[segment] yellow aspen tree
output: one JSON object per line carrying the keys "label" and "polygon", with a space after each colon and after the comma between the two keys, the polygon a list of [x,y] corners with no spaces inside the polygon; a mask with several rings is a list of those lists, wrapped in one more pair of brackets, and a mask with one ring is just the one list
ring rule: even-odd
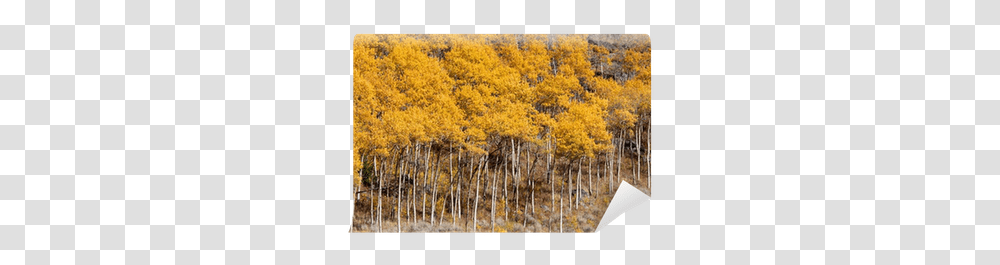
{"label": "yellow aspen tree", "polygon": [[[405,219],[411,223],[424,221],[429,216],[431,225],[439,224],[449,215],[453,223],[473,221],[472,229],[479,230],[479,214],[488,214],[491,231],[527,230],[528,226],[545,227],[551,231],[566,217],[574,231],[580,228],[576,218],[580,211],[582,176],[585,167],[589,181],[596,163],[597,182],[607,181],[610,192],[614,182],[607,178],[627,172],[648,186],[649,145],[650,52],[648,36],[640,35],[361,35],[354,37],[354,174],[356,210],[371,209],[355,216],[355,220],[369,221],[370,228],[354,225],[352,229],[381,231],[383,220],[395,219],[398,233],[417,229],[403,224]],[[544,191],[549,190],[552,208],[540,208],[548,220],[539,220],[536,211],[536,191]],[[570,198],[568,216],[555,211],[556,190]],[[550,185],[536,186],[535,179],[548,180]],[[472,210],[472,218],[463,217],[463,207]],[[567,176],[557,179],[555,170]]]}

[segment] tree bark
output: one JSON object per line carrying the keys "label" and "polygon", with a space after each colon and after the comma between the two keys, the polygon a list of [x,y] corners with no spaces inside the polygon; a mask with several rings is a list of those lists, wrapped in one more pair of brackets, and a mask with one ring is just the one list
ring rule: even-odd
{"label": "tree bark", "polygon": [[613,162],[613,155],[615,151],[616,146],[612,145],[612,149],[607,151],[605,154],[604,177],[608,187],[607,194],[611,194],[612,190],[611,184],[613,181],[611,178],[613,172],[612,168]]}
{"label": "tree bark", "polygon": [[412,161],[412,166],[413,168],[410,177],[411,184],[410,203],[411,213],[410,218],[412,223],[416,222],[417,215],[416,208],[416,204],[417,192],[416,187],[418,183],[418,175],[420,171],[420,162],[422,152],[421,151],[422,147],[419,142],[416,142],[414,148],[414,155]]}
{"label": "tree bark", "polygon": [[[382,224],[382,176],[384,169],[385,168],[380,168],[377,173],[378,177],[378,212],[377,216],[378,232],[381,232]],[[376,157],[375,164],[376,164],[376,168],[378,168],[378,161]]]}
{"label": "tree bark", "polygon": [[430,162],[431,150],[431,146],[429,143],[425,156],[425,171],[423,180],[423,184],[421,186],[421,195],[422,199],[421,204],[421,221],[426,221],[426,192],[427,182],[429,178],[430,173]]}
{"label": "tree bark", "polygon": [[[480,181],[480,177],[482,172],[481,170],[477,175],[476,186],[476,193],[474,207],[474,227],[473,225],[474,230],[478,232],[478,207],[480,184],[479,186]],[[485,164],[485,170],[488,171],[489,169],[489,165],[488,160]],[[485,157],[481,159],[485,159]]]}
{"label": "tree bark", "polygon": [[[554,192],[555,188],[554,186],[556,174],[553,172],[555,168],[553,166],[547,173],[549,176],[550,187],[551,197],[552,202],[551,203],[552,207],[549,213],[553,213],[556,207],[555,202],[555,194]],[[550,164],[552,160],[553,155],[556,151],[556,147],[552,145],[550,136],[549,141],[550,148],[549,157]],[[560,215],[561,213],[561,208],[562,204],[560,200]],[[561,215],[560,218],[560,223],[561,221]],[[561,196],[560,199],[561,201]],[[551,223],[551,218],[550,221]]]}
{"label": "tree bark", "polygon": [[[625,131],[623,130],[621,134],[621,138],[619,142],[618,155],[618,174],[615,174],[615,182],[621,182],[622,166],[622,159],[625,155]],[[612,185],[614,184],[613,182]]]}
{"label": "tree bark", "polygon": [[592,170],[593,157],[588,157],[588,191],[589,193],[593,193]]}
{"label": "tree bark", "polygon": [[[375,221],[375,208],[374,208],[376,203],[375,200],[375,196],[369,193],[368,196],[370,200],[370,213],[369,211],[371,221],[370,224],[374,225]],[[376,161],[375,166],[373,166],[373,170],[372,174],[376,177],[377,177],[377,156],[375,156],[374,161]],[[369,190],[370,192],[371,186],[375,185],[371,185],[370,187],[369,185]]]}
{"label": "tree bark", "polygon": [[491,218],[491,232],[495,232],[496,208],[496,192],[497,190],[496,185],[497,177],[498,173],[493,173],[492,181],[492,185]]}
{"label": "tree bark", "polygon": [[434,169],[433,171],[431,180],[432,192],[431,201],[432,209],[430,217],[430,220],[432,227],[434,224],[436,210],[437,199],[437,192],[438,180],[440,168],[440,154],[436,154]]}
{"label": "tree bark", "polygon": [[578,159],[578,169],[577,173],[576,200],[577,208],[579,205],[581,193],[581,188],[582,162],[582,158]]}
{"label": "tree bark", "polygon": [[529,184],[530,193],[531,199],[532,214],[535,215],[535,206],[536,208],[535,199],[535,180],[532,175],[533,170],[536,165],[537,161],[537,156],[532,156],[537,155],[531,152],[530,145],[529,148],[526,152],[527,152],[527,156],[532,158],[528,165],[526,176],[528,180]]}
{"label": "tree bark", "polygon": [[455,225],[455,213],[456,201],[454,193],[455,192],[453,159],[453,147],[451,143],[449,143],[449,195],[451,199],[451,208],[453,220],[452,224]]}
{"label": "tree bark", "polygon": [[[651,149],[651,134],[650,136],[651,131],[646,129],[648,127],[644,124],[643,129],[646,133],[646,138],[645,140],[647,144],[647,148],[645,154],[644,152],[646,162],[647,182],[647,187],[651,189],[651,163],[650,159]],[[668,141],[673,141],[673,139],[664,139]],[[649,124],[649,122],[646,123]]]}
{"label": "tree bark", "polygon": [[635,181],[637,186],[641,179],[640,173],[641,164],[640,131],[640,127],[641,121],[637,121],[637,125],[635,129],[636,135],[635,133],[636,158],[636,162],[635,167],[636,177]]}
{"label": "tree bark", "polygon": [[572,160],[568,160],[566,165],[567,171],[567,182],[570,190],[569,197],[569,204],[568,206],[570,210],[572,210],[574,206],[573,199],[573,195],[572,191],[573,187],[573,183]]}
{"label": "tree bark", "polygon": [[401,203],[403,198],[403,169],[404,169],[402,161],[406,159],[407,151],[409,151],[409,146],[403,151],[403,155],[395,159],[396,164],[395,168],[396,168],[396,226],[396,232],[401,233],[403,232],[403,224],[402,215],[400,215],[400,210],[404,207]]}
{"label": "tree bark", "polygon": [[[514,208],[515,214],[516,216],[516,210],[518,210],[520,204],[519,199],[519,190],[521,178],[520,173],[521,168],[520,161],[520,143],[512,149],[512,154],[514,154],[514,161],[512,164],[512,175],[514,187],[515,201]],[[515,220],[517,218],[515,215]],[[513,146],[513,140],[512,143]]]}
{"label": "tree bark", "polygon": [[[509,161],[513,158],[509,156],[507,157],[509,158],[504,160],[503,173],[503,178],[502,182],[503,190],[502,197],[505,199],[510,198],[507,195],[507,185],[508,171],[512,165]],[[503,209],[504,213],[504,221],[506,221],[508,212],[509,206],[505,201]],[[507,156],[506,154],[503,156]]]}

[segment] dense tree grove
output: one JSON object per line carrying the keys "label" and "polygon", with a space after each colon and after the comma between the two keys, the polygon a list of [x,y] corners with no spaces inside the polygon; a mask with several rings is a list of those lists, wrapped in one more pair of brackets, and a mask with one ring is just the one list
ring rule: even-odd
{"label": "dense tree grove", "polygon": [[356,35],[354,42],[354,185],[355,203],[353,232],[491,231],[496,232],[577,232],[593,230],[599,220],[578,219],[578,212],[605,205],[622,179],[648,192],[649,182],[650,66],[650,43],[648,35]]}

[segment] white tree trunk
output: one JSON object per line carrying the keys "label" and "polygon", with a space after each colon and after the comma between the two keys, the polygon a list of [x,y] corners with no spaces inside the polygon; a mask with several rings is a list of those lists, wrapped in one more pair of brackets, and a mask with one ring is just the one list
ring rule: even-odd
{"label": "white tree trunk", "polygon": [[[368,192],[368,196],[370,200],[370,211],[371,223],[369,224],[374,224],[375,222],[375,208],[374,208],[376,203],[375,200],[375,196]],[[377,167],[378,166],[373,166],[373,170],[372,174],[376,177],[377,177]],[[374,159],[376,162],[377,160],[377,155]],[[371,188],[369,185],[369,192],[371,192]],[[377,161],[376,164],[377,165]]]}
{"label": "white tree trunk", "polygon": [[[618,174],[615,174],[615,182],[617,182],[621,181],[622,176],[622,159],[625,155],[625,131],[622,131],[621,136],[619,143],[618,154]],[[613,182],[612,185],[614,184]]]}
{"label": "white tree trunk", "polygon": [[[381,201],[382,195],[382,176],[384,169],[384,165],[383,168],[381,168],[377,174],[378,176],[378,212],[377,216],[378,232],[381,232],[382,224],[382,199]],[[378,167],[377,157],[375,161],[376,167]]]}
{"label": "white tree trunk", "polygon": [[[507,192],[507,184],[508,172],[511,165],[508,161],[510,161],[510,158],[504,160],[503,172],[502,187],[503,191],[502,196],[504,199],[508,199]],[[506,203],[503,208],[504,214],[504,219],[506,222],[507,218],[507,215],[509,207]]]}
{"label": "white tree trunk", "polygon": [[430,151],[431,145],[427,145],[427,150],[425,156],[425,171],[423,181],[421,188],[421,195],[422,199],[421,204],[421,221],[426,221],[426,194],[427,192],[425,188],[423,188],[427,186],[427,182],[429,178],[430,173],[430,159],[431,153]]}
{"label": "white tree trunk", "polygon": [[432,209],[430,217],[430,220],[432,227],[434,224],[436,210],[438,177],[439,177],[440,163],[440,154],[436,160],[434,168],[432,175],[432,192],[431,201]]}
{"label": "white tree trunk", "polygon": [[[475,198],[474,215],[474,228],[477,232],[478,230],[478,220],[477,222],[478,214],[478,208],[479,192],[480,188],[479,184],[482,172],[482,170],[477,176],[476,194]],[[486,161],[485,166],[485,171],[489,171],[489,165],[488,161]],[[485,159],[485,157],[481,159]]]}
{"label": "white tree trunk", "polygon": [[407,207],[409,211],[409,222],[414,223],[416,220],[416,206],[415,208],[416,200],[415,202],[416,194],[416,183],[417,175],[419,171],[419,167],[420,153],[421,147],[418,142],[414,144],[413,151],[413,155],[410,162],[411,166],[408,172],[410,180],[410,189],[409,196],[407,202]]}
{"label": "white tree trunk", "polygon": [[[449,195],[451,198],[451,206],[453,221],[452,225],[454,225],[456,216],[455,208],[457,203],[457,200],[455,196],[455,187],[454,180],[455,182],[454,176],[452,156],[453,151],[452,150],[452,146],[450,143],[449,148]],[[459,159],[459,163],[461,162]]]}
{"label": "white tree trunk", "polygon": [[[402,184],[402,172],[400,167],[405,159],[405,153],[402,149],[399,153],[394,155],[392,160],[391,160],[394,164],[390,166],[390,170],[389,174],[393,174],[397,179],[397,184]],[[401,232],[400,216],[401,216],[400,212],[402,207],[400,198],[401,194],[401,185],[397,185],[397,192],[395,195],[397,197],[396,212],[395,214],[397,218],[397,232]],[[388,198],[388,192],[392,190],[387,190],[387,199],[389,199],[391,204],[392,198]],[[390,209],[390,213],[393,211]]]}
{"label": "white tree trunk", "polygon": [[577,208],[579,205],[581,193],[581,187],[582,167],[582,158],[581,158],[579,159],[578,160],[578,164],[576,192],[576,204]]}
{"label": "white tree trunk", "polygon": [[593,193],[592,173],[592,167],[593,159],[592,157],[588,157],[588,191],[589,193]]}
{"label": "white tree trunk", "polygon": [[636,151],[636,162],[635,166],[636,178],[635,181],[637,186],[641,179],[641,157],[640,138],[641,140],[640,131],[640,126],[641,122],[637,121],[637,125],[635,130],[636,132],[635,136],[636,143],[635,141]]}
{"label": "white tree trunk", "polygon": [[496,206],[496,194],[497,190],[496,187],[497,175],[500,173],[494,173],[492,179],[492,189],[491,210],[491,232],[495,232],[495,226],[496,214],[495,210]]}

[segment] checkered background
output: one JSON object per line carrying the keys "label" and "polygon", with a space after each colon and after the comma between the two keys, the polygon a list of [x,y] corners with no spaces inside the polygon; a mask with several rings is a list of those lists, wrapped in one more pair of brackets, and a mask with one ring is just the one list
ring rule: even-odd
{"label": "checkered background", "polygon": [[[422,264],[613,264],[1000,264],[1000,14],[1000,0],[858,0],[854,1],[634,0],[403,1],[241,0],[216,1],[86,0],[0,0],[0,264]],[[350,37],[361,33],[649,33],[653,44],[653,198],[596,234],[348,234],[350,219]]]}

